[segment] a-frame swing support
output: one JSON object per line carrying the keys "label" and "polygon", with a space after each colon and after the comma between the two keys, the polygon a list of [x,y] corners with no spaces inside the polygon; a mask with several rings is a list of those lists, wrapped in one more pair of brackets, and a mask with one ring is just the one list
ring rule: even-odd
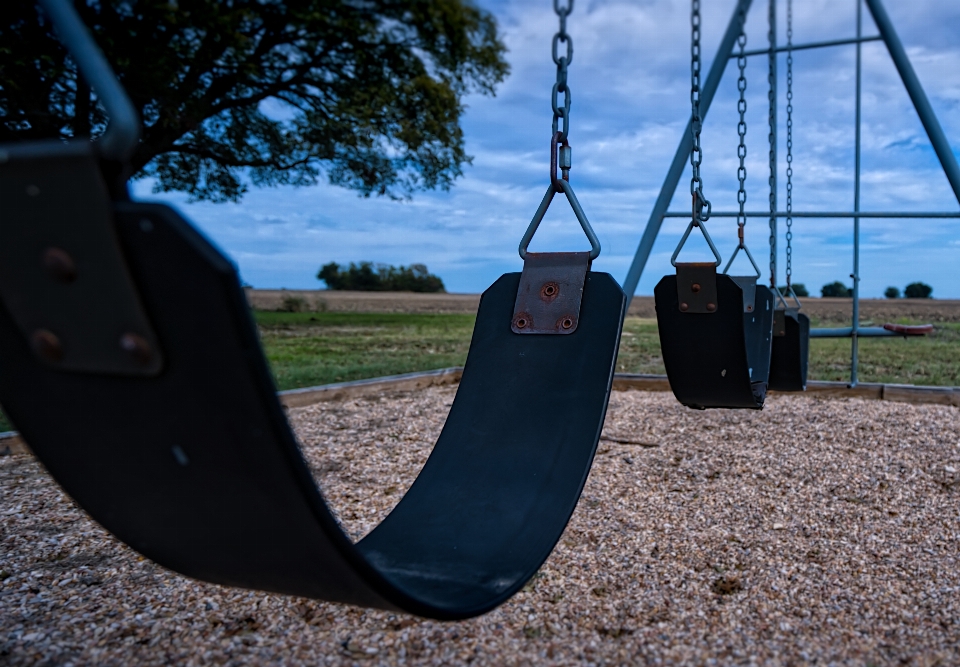
{"label": "a-frame swing support", "polygon": [[[856,96],[857,100],[856,131],[859,139],[860,127],[861,66],[859,52],[862,42],[883,41],[906,89],[957,200],[960,205],[960,167],[936,115],[916,74],[881,0],[857,0],[857,38],[793,45],[793,51],[852,44],[858,48]],[[857,384],[857,338],[900,335],[881,328],[860,328],[858,322],[859,300],[859,221],[864,218],[960,218],[960,212],[863,212],[859,210],[860,153],[858,140],[855,170],[855,191],[854,212],[792,212],[793,218],[848,218],[854,220],[854,290],[852,327],[847,328],[811,330],[812,337],[853,337],[851,368],[851,385]],[[664,220],[668,217],[689,217],[690,212],[670,212],[668,208],[689,160],[692,143],[691,125],[688,121],[622,287],[628,299],[632,299]],[[729,60],[737,56],[734,49],[740,30],[739,15],[749,10],[753,0],[739,0],[724,34],[702,90],[700,101],[701,117],[705,119]],[[861,3],[866,3],[880,35],[864,37],[861,32]],[[770,48],[747,51],[748,56],[777,54],[786,51],[787,47],[774,45]],[[777,219],[786,217],[786,212],[750,211],[747,217]],[[712,217],[736,217],[736,212],[715,211]]]}

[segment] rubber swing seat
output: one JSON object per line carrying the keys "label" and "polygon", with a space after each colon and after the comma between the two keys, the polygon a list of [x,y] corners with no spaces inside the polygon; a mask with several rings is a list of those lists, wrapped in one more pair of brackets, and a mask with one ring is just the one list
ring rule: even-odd
{"label": "rubber swing seat", "polygon": [[773,298],[769,288],[757,284],[753,312],[744,312],[742,287],[728,275],[716,274],[717,307],[715,312],[705,313],[680,312],[676,275],[665,275],[655,288],[655,301],[662,355],[671,389],[679,402],[694,409],[717,408],[736,408],[761,409],[765,399],[769,370],[773,315]]}
{"label": "rubber swing seat", "polygon": [[[0,309],[0,402],[35,454],[60,485],[90,516],[125,543],[159,564],[193,578],[221,584],[407,612],[439,619],[460,619],[484,613],[508,599],[537,571],[560,537],[576,505],[594,457],[611,388],[626,299],[618,284],[606,273],[587,273],[578,331],[570,335],[515,335],[510,329],[520,273],[504,274],[483,295],[462,380],[436,447],[409,492],[380,525],[356,545],[342,532],[312,477],[283,413],[235,267],[174,210],[160,204],[114,203],[116,236],[163,352],[163,368],[154,378],[62,371],[38,360],[4,304]],[[23,191],[23,170],[7,164],[7,194]],[[7,201],[8,214],[34,201]],[[27,246],[9,252],[36,252]]]}
{"label": "rubber swing seat", "polygon": [[771,357],[769,389],[784,392],[797,392],[806,390],[808,371],[810,320],[806,314],[788,310],[784,313],[784,335],[773,337]]}

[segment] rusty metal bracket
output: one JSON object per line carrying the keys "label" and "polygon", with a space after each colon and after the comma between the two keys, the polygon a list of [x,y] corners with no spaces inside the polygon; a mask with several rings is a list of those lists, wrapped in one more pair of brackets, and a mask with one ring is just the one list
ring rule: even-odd
{"label": "rusty metal bracket", "polygon": [[743,310],[747,313],[751,313],[755,310],[756,292],[756,284],[757,276],[730,276],[730,278],[740,286],[743,294]]}
{"label": "rusty metal bracket", "polygon": [[774,337],[782,337],[786,335],[786,312],[781,309],[775,309],[774,312],[772,333]]}
{"label": "rusty metal bracket", "polygon": [[716,264],[712,262],[697,262],[695,263],[676,263],[677,275],[677,290],[679,310],[685,313],[717,313],[718,305],[716,277]]}
{"label": "rusty metal bracket", "polygon": [[786,336],[786,319],[789,317],[796,319],[800,310],[796,308],[790,308],[782,309],[778,308],[774,310],[773,327],[773,336],[778,337]]}
{"label": "rusty metal bracket", "polygon": [[590,252],[531,253],[527,251],[517,294],[511,328],[516,334],[571,334],[576,331],[579,321],[581,303],[585,279],[591,263]]}
{"label": "rusty metal bracket", "polygon": [[0,298],[36,356],[46,365],[63,371],[144,376],[157,375],[163,366],[159,342],[141,304],[115,233],[112,202],[91,144],[78,142],[47,151],[28,150],[30,145],[0,149],[0,201],[4,202],[0,231]]}

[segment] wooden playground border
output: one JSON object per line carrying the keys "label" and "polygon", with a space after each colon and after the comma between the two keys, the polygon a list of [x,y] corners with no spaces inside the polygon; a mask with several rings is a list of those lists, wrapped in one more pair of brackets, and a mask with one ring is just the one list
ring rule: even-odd
{"label": "wooden playground border", "polygon": [[[462,376],[462,366],[443,369],[390,376],[283,391],[277,394],[285,408],[304,407],[321,402],[373,395],[386,391],[411,391],[433,386],[457,384]],[[845,382],[809,381],[805,395],[844,398],[858,398],[902,402],[916,404],[936,404],[960,407],[960,387],[944,387],[873,383],[861,383],[851,388]],[[670,391],[667,375],[644,374],[615,374],[613,390]],[[16,431],[0,433],[0,454],[28,453],[29,449]]]}

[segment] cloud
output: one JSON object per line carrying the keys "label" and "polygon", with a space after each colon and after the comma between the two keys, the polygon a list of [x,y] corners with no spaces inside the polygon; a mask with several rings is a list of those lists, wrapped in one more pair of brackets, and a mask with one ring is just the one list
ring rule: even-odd
{"label": "cloud", "polygon": [[[237,261],[246,280],[257,286],[315,287],[316,268],[328,261],[424,262],[455,291],[481,291],[501,273],[522,268],[516,247],[547,186],[550,94],[555,75],[549,45],[557,23],[548,3],[500,0],[483,4],[497,15],[513,72],[494,98],[469,97],[464,125],[467,149],[476,159],[450,192],[424,193],[408,203],[369,199],[326,185],[300,189],[252,190],[240,205],[185,204],[183,197],[167,196]],[[571,182],[604,247],[594,268],[624,278],[689,115],[689,3],[679,0],[579,1],[567,25],[576,49],[568,75],[573,99],[570,140],[574,150]],[[863,105],[861,205],[864,210],[960,210],[882,42],[863,45]],[[853,207],[854,121],[854,46],[794,53],[794,210],[847,211]],[[863,293],[879,297],[886,286],[922,279],[935,287],[937,296],[960,296],[958,221],[864,220],[861,225]],[[956,153],[960,143],[960,49],[955,38],[960,19],[960,3],[915,0],[907,5],[886,5]],[[705,192],[718,210],[736,207],[736,67],[730,62],[703,132]],[[795,219],[794,279],[814,290],[823,283],[847,279],[852,261],[852,220]],[[747,209],[767,210],[767,59],[753,57],[747,66]],[[856,8],[826,0],[795,3],[795,44],[854,36]],[[586,249],[587,243],[564,199],[557,196],[534,240],[533,249]],[[670,271],[669,258],[687,223],[681,219],[666,219],[638,289],[649,294],[660,276]],[[703,36],[706,70],[735,4],[730,0],[704,4]],[[779,208],[785,206],[785,55],[779,59]],[[755,3],[748,20],[748,48],[761,48],[766,42],[766,3]],[[746,231],[755,257],[766,268],[768,220],[751,218]],[[735,221],[716,217],[709,229],[725,257],[736,243]],[[689,208],[689,171],[681,179],[672,204],[674,211]],[[140,198],[157,199],[142,180],[133,185]],[[785,245],[781,220],[778,258],[782,282]],[[780,2],[780,43],[784,43],[784,2]],[[864,35],[876,34],[865,12]]]}

